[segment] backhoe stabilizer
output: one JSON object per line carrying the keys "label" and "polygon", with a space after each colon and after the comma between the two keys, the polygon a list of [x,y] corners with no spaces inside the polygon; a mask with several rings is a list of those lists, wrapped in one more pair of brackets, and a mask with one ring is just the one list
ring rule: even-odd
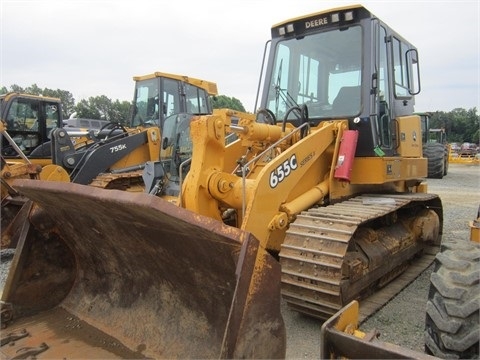
{"label": "backhoe stabilizer", "polygon": [[[251,234],[175,206],[159,198],[145,194],[93,188],[75,184],[25,180],[14,182],[15,189],[39,205],[40,209],[31,214],[31,232],[20,252],[15,257],[24,261],[13,261],[9,276],[17,279],[3,292],[2,301],[13,306],[13,320],[8,326],[14,330],[16,323],[26,317],[58,308],[112,338],[132,352],[123,356],[166,358],[277,358],[285,356],[285,329],[280,310],[280,267],[278,262],[265,251]],[[55,329],[56,323],[47,322],[41,329],[49,329],[61,339],[50,346],[45,355],[57,357],[71,355],[68,344],[83,344],[82,357],[91,357],[98,345],[73,333]]]}

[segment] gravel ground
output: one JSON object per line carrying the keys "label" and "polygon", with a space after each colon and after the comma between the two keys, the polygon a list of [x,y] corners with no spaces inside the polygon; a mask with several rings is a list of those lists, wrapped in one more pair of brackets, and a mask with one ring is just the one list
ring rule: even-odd
{"label": "gravel ground", "polygon": [[[430,277],[432,265],[413,282],[375,314],[359,326],[364,331],[375,329],[380,332],[380,340],[396,344],[420,352],[424,352],[424,335],[425,307],[428,295]],[[428,179],[429,192],[438,194],[442,200],[444,215],[443,241],[469,238],[468,222],[476,217],[480,201],[480,166],[473,166],[458,164],[450,164],[448,175],[441,179]],[[282,312],[287,328],[287,359],[318,359],[320,355],[320,332],[321,322],[291,311],[286,305],[282,302]]]}
{"label": "gravel ground", "polygon": [[14,249],[5,249],[1,251],[0,256],[0,287],[2,290],[7,277],[9,265],[13,258],[14,254]]}

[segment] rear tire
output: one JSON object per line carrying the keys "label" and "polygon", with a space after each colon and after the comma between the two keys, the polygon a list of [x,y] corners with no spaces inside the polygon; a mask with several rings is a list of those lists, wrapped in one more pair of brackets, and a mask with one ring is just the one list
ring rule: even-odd
{"label": "rear tire", "polygon": [[445,169],[444,167],[445,163],[444,157],[445,152],[444,145],[439,143],[427,143],[423,148],[423,156],[428,159],[428,178],[433,178],[442,179],[444,175]]}
{"label": "rear tire", "polygon": [[480,244],[469,241],[449,242],[443,246],[441,251],[436,257],[434,270],[432,274],[427,306],[425,329],[425,348],[426,352],[441,358],[479,358],[479,345],[480,329],[479,318],[480,296],[479,286],[480,270]]}

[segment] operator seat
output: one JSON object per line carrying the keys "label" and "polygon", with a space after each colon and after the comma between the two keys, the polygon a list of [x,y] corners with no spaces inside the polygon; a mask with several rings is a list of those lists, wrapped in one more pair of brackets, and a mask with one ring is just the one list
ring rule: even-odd
{"label": "operator seat", "polygon": [[356,115],[360,112],[361,98],[361,90],[360,86],[346,86],[341,88],[340,88],[339,92],[336,97],[332,104],[333,115]]}
{"label": "operator seat", "polygon": [[48,141],[44,143],[35,148],[29,155],[32,158],[42,158],[51,157],[52,152],[51,151],[51,141]]}

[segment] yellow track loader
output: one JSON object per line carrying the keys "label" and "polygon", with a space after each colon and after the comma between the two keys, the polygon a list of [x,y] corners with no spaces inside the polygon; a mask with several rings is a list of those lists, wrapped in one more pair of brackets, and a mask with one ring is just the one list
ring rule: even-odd
{"label": "yellow track loader", "polygon": [[[2,294],[4,321],[14,334],[26,328],[28,345],[19,340],[2,352],[34,348],[38,357],[178,357],[182,358],[281,357],[285,355],[285,330],[280,311],[280,292],[292,309],[326,320],[354,298],[366,303],[371,293],[380,293],[392,280],[406,274],[413,279],[417,274],[408,271],[411,263],[423,258],[423,269],[432,262],[442,235],[443,212],[439,197],[426,191],[427,159],[423,157],[420,117],[413,112],[414,97],[419,91],[418,50],[362,6],[338,8],[288,20],[273,26],[259,89],[259,110],[254,115],[224,109],[190,119],[188,132],[175,121],[170,136],[162,136],[161,148],[167,155],[145,166],[146,193],[107,190],[79,184],[18,180],[12,186],[40,207],[30,218]],[[391,291],[383,293],[379,303],[388,301]],[[178,188],[169,187],[174,172]],[[366,311],[371,313],[382,304],[375,303]]]}

